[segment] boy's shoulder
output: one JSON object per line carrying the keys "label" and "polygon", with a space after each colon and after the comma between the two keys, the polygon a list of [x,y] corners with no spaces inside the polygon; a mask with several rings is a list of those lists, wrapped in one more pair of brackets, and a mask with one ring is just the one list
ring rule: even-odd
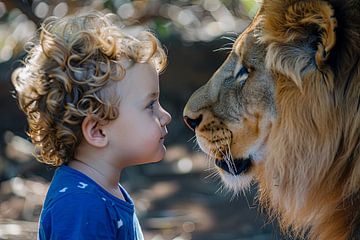
{"label": "boy's shoulder", "polygon": [[96,187],[93,180],[78,171],[67,166],[63,165],[56,170],[50,185],[46,199],[47,198],[52,198],[57,197],[66,196],[70,194],[96,194]]}
{"label": "boy's shoulder", "polygon": [[103,201],[94,183],[89,179],[82,175],[77,171],[66,166],[62,166],[57,169],[49,187],[43,206],[43,211],[51,208],[55,205],[67,206],[66,209],[73,207],[77,208],[77,207],[81,206],[83,207],[94,204],[101,205]]}

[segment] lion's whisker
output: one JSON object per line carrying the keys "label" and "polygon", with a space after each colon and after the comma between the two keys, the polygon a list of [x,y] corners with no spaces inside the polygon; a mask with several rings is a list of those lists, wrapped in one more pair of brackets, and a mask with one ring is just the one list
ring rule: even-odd
{"label": "lion's whisker", "polygon": [[231,48],[227,47],[224,47],[220,48],[213,50],[213,52],[224,51],[228,50],[232,50],[232,46]]}
{"label": "lion's whisker", "polygon": [[221,195],[225,189],[226,188],[222,185],[220,185],[220,186],[215,192],[215,194],[218,194],[220,191]]}
{"label": "lion's whisker", "polygon": [[212,170],[212,172],[206,176],[205,175],[204,179],[215,178],[220,176],[219,173],[220,172],[218,172],[214,169],[209,169],[208,171]]}
{"label": "lion's whisker", "polygon": [[192,136],[189,140],[186,141],[189,142],[195,140],[196,140],[196,135]]}
{"label": "lion's whisker", "polygon": [[231,150],[230,141],[226,141],[226,145],[228,149],[228,152],[227,152],[234,167],[236,170],[236,167],[234,159],[231,153]]}
{"label": "lion's whisker", "polygon": [[226,36],[222,36],[221,39],[229,40],[231,43],[232,44],[236,41],[236,37]]}
{"label": "lion's whisker", "polygon": [[[236,171],[236,167],[231,155],[230,150],[229,152],[226,148],[225,155],[222,151],[224,158],[224,159],[228,166],[230,171],[232,172],[230,173],[234,173]],[[228,146],[228,145],[227,141],[221,141],[222,145],[227,146]],[[226,142],[226,144],[222,144],[224,143]]]}

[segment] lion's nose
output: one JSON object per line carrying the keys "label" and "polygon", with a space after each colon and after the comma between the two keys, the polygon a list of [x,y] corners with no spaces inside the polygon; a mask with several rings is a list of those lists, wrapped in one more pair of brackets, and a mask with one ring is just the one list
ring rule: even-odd
{"label": "lion's nose", "polygon": [[189,128],[194,131],[197,126],[200,125],[200,124],[202,120],[202,115],[201,115],[195,119],[192,119],[187,116],[184,116],[184,121]]}

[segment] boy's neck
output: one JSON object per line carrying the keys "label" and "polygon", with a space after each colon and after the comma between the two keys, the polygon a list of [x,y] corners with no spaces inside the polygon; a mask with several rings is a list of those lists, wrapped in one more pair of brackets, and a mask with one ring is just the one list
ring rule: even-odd
{"label": "boy's neck", "polygon": [[115,196],[121,199],[125,199],[124,198],[119,188],[119,184],[121,172],[122,171],[109,164],[104,161],[88,161],[81,159],[73,159],[68,165],[68,166],[77,170],[83,173],[92,179],[110,193]]}

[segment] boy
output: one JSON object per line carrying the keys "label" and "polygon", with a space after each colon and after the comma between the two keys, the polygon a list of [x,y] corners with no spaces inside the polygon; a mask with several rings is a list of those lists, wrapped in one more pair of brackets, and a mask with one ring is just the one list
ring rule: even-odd
{"label": "boy", "polygon": [[125,34],[112,22],[110,16],[97,13],[62,18],[49,18],[42,24],[39,41],[32,43],[23,67],[16,69],[11,77],[16,90],[20,108],[25,112],[29,126],[29,135],[36,148],[36,154],[39,161],[58,167],[51,183],[44,203],[39,222],[39,239],[143,239],[131,198],[119,183],[121,170],[129,166],[160,161],[165,155],[164,138],[167,133],[166,126],[171,120],[171,116],[160,106],[158,74],[166,65],[166,57],[157,39],[148,32],[143,32],[136,38]]}

